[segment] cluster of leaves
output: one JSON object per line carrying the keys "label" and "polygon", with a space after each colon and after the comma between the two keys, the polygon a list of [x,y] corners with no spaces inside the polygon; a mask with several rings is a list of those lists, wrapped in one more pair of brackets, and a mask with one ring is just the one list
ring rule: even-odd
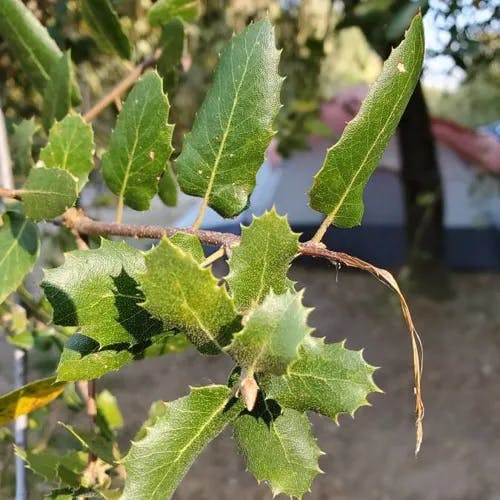
{"label": "cluster of leaves", "polygon": [[[286,219],[271,209],[243,228],[239,242],[226,249],[230,273],[221,280],[214,275],[197,233],[207,206],[228,218],[239,214],[248,207],[256,176],[274,132],[272,127],[279,110],[282,78],[278,73],[279,56],[270,22],[263,18],[232,38],[221,54],[212,84],[175,163],[176,179],[169,165],[173,127],[168,121],[170,107],[161,76],[153,69],[138,80],[123,104],[101,164],[104,181],[117,198],[117,222],[121,221],[124,206],[144,212],[158,192],[163,199],[173,199],[177,182],[183,192],[201,198],[201,209],[191,231],[178,231],[145,253],[126,243],[102,239],[98,248],[67,252],[63,266],[45,271],[42,288],[52,307],[54,327],[69,335],[60,356],[55,378],[35,382],[0,399],[0,423],[49,403],[71,382],[96,379],[136,359],[179,351],[191,345],[204,355],[228,355],[236,365],[226,384],[192,388],[188,395],[167,404],[157,404],[125,457],[116,449],[113,422],[105,417],[91,433],[66,426],[82,448],[61,457],[18,450],[31,469],[59,487],[49,498],[97,494],[106,499],[116,496],[115,487],[127,470],[123,498],[143,499],[170,498],[198,454],[229,425],[237,444],[256,480],[269,482],[274,494],[283,493],[300,499],[319,472],[320,450],[312,433],[307,413],[313,411],[338,422],[339,414],[353,414],[377,388],[372,377],[375,368],[365,362],[360,352],[313,336],[303,292],[286,276],[292,261],[300,252],[299,235],[292,231]],[[44,97],[43,125],[48,135],[36,166],[25,153],[27,180],[14,194],[22,203],[8,206],[0,233],[0,302],[17,289],[38,260],[40,243],[36,221],[53,219],[65,213],[65,221],[79,216],[73,208],[93,166],[93,130],[83,117],[71,111],[79,96],[69,53],[58,54],[47,34],[18,0],[5,0],[0,6],[0,31],[38,82]],[[362,191],[391,137],[419,77],[423,54],[422,19],[416,15],[402,44],[391,54],[356,119],[349,124],[341,140],[329,150],[310,192],[310,206],[327,216],[315,239],[317,243],[328,226],[351,227],[360,223],[363,212]],[[82,11],[101,44],[127,58],[131,53],[116,16],[97,12],[96,2],[83,1]],[[150,10],[150,23],[173,27],[174,16],[193,17],[194,2],[161,0]],[[11,23],[15,20],[38,31],[29,39],[39,44],[27,53]]]}

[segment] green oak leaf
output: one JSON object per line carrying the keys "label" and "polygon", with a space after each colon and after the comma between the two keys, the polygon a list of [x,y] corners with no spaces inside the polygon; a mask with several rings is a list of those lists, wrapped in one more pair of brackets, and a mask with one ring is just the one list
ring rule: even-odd
{"label": "green oak leaf", "polygon": [[123,416],[118,404],[116,397],[109,391],[106,389],[99,393],[96,399],[98,418],[101,417],[105,422],[108,429],[114,431],[123,428],[124,424]]}
{"label": "green oak leaf", "polygon": [[84,449],[109,464],[115,465],[119,457],[115,457],[115,453],[113,447],[113,442],[107,439],[102,435],[77,428],[71,425],[60,422],[61,424],[79,443]]}
{"label": "green oak leaf", "polygon": [[6,42],[27,76],[33,81],[39,92],[43,93],[45,86],[49,79],[49,74],[52,68],[56,65],[62,54],[56,43],[50,36],[47,30],[38,20],[26,5],[20,0],[0,0],[0,35]]}
{"label": "green oak leaf", "polygon": [[138,81],[128,96],[118,116],[116,127],[112,134],[109,147],[102,160],[102,171],[107,185],[119,198],[119,203],[127,205],[136,210],[148,210],[151,200],[157,191],[159,179],[164,170],[172,151],[171,141],[173,128],[167,121],[170,107],[168,99],[162,89],[162,81],[156,72],[149,72]]}
{"label": "green oak leaf", "polygon": [[170,165],[168,165],[164,172],[159,182],[158,187],[158,194],[163,203],[167,206],[172,207],[177,206],[178,194],[178,186],[176,178],[174,174]]}
{"label": "green oak leaf", "polygon": [[134,356],[127,348],[119,349],[107,349],[99,350],[99,344],[94,339],[78,333],[71,336],[66,343],[62,352],[57,369],[57,381],[73,381],[97,379],[110,372],[117,371],[134,360]]}
{"label": "green oak leaf", "polygon": [[198,15],[198,0],[159,0],[153,4],[148,13],[148,19],[151,25],[159,25],[164,24],[173,19],[178,17],[184,21],[189,22],[195,20]]}
{"label": "green oak leaf", "polygon": [[13,129],[12,133],[9,137],[9,144],[14,165],[14,173],[17,175],[27,176],[34,163],[32,155],[33,137],[36,134],[40,127],[35,123],[34,118],[28,119],[30,120],[24,119],[17,124],[13,124]]}
{"label": "green oak leaf", "polygon": [[229,285],[234,301],[238,308],[247,309],[255,303],[260,303],[271,290],[278,294],[284,293],[289,287],[289,281],[286,276],[291,262],[299,251],[298,234],[292,232],[286,217],[280,217],[274,209],[259,217],[255,217],[249,227],[242,226],[240,245],[231,250],[231,255],[228,261],[230,272],[226,279]]}
{"label": "green oak leaf", "polygon": [[218,286],[217,281],[209,269],[203,267],[188,253],[164,238],[159,245],[145,254],[146,272],[139,276],[140,287],[146,298],[143,307],[155,317],[160,318],[168,327],[182,330],[201,353],[208,354],[219,354],[222,348],[231,341],[232,334],[240,328],[240,319],[229,296],[224,287]]}
{"label": "green oak leaf", "polygon": [[27,217],[36,220],[52,219],[62,214],[69,208],[73,206],[78,196],[77,185],[76,179],[68,172],[59,168],[36,167],[31,170],[27,179],[23,187],[20,192],[25,211]]}
{"label": "green oak leaf", "polygon": [[205,258],[203,248],[200,241],[195,235],[187,233],[178,232],[169,239],[173,243],[183,251],[190,254],[197,262],[201,263]]}
{"label": "green oak leaf", "polygon": [[236,216],[247,207],[249,197],[255,186],[256,174],[264,159],[264,154],[273,135],[272,125],[280,107],[279,97],[282,79],[278,74],[279,52],[275,47],[273,30],[269,20],[264,19],[248,27],[232,39],[223,51],[214,75],[214,81],[196,117],[191,133],[186,136],[182,152],[176,162],[180,188],[187,194],[203,197],[203,205],[211,207],[224,217]]}
{"label": "green oak leaf", "polygon": [[162,26],[162,34],[160,43],[162,48],[162,52],[158,61],[157,66],[160,75],[164,78],[181,62],[184,44],[184,25],[179,18],[173,18]]}
{"label": "green oak leaf", "polygon": [[133,345],[146,341],[154,335],[165,332],[162,322],[151,316],[141,305],[145,297],[138,288],[137,279],[138,274],[146,270],[143,253],[123,242],[118,243],[102,239],[100,249],[85,251],[78,250],[67,253],[65,263],[60,267],[45,271],[45,278],[41,285],[54,310],[53,323],[65,326],[80,326],[82,334],[97,341],[101,348],[118,344]]}
{"label": "green oak leaf", "polygon": [[95,38],[97,44],[101,50],[107,53],[115,53],[125,59],[130,59],[131,53],[130,43],[122,28],[116,12],[110,0],[81,0],[82,13],[85,20]]}
{"label": "green oak leaf", "polygon": [[259,384],[269,399],[275,400],[282,406],[300,411],[314,411],[330,418],[337,424],[339,414],[346,413],[353,415],[359,407],[368,405],[367,396],[373,392],[381,392],[373,380],[373,372],[377,369],[364,361],[361,351],[346,350],[344,342],[329,344],[325,344],[323,339],[309,338],[309,342],[304,342],[300,349],[298,358],[289,366],[286,374],[280,377],[265,375],[259,378]]}
{"label": "green oak leaf", "polygon": [[152,426],[148,428],[145,437],[133,443],[124,460],[127,476],[123,500],[163,500],[171,498],[178,485],[196,458],[210,442],[221,433],[224,429],[243,409],[243,403],[232,396],[232,392],[227,386],[213,385],[204,387],[192,388],[189,395],[166,404],[164,413],[156,418]]}
{"label": "green oak leaf", "polygon": [[72,64],[69,50],[61,57],[51,69],[49,74],[49,78],[45,86],[44,93],[42,113],[42,123],[47,132],[50,128],[55,120],[61,120],[67,114],[71,107],[72,78]]}
{"label": "green oak leaf", "polygon": [[22,282],[24,278],[33,268],[38,258],[40,250],[39,236],[37,226],[33,223],[25,219],[21,214],[14,212],[6,212],[2,217],[0,228],[0,304],[3,303],[9,294],[15,291]]}
{"label": "green oak leaf", "polygon": [[299,345],[309,336],[313,329],[307,325],[307,318],[312,309],[302,305],[303,291],[296,293],[287,292],[281,295],[277,295],[272,292],[243,319],[244,328],[233,336],[232,343],[225,349],[239,365],[251,372],[272,373],[278,375],[285,373],[289,364],[297,357]]}
{"label": "green oak leaf", "polygon": [[362,196],[365,185],[379,162],[396,128],[417,83],[421,72],[424,52],[424,41],[422,19],[420,13],[413,20],[404,40],[392,53],[384,65],[380,76],[372,86],[357,115],[346,127],[340,139],[327,153],[323,166],[316,176],[309,194],[311,208],[325,214],[329,223],[342,227],[350,227],[360,224],[364,209]]}
{"label": "green oak leaf", "polygon": [[49,452],[40,452],[26,451],[16,446],[15,453],[25,461],[26,467],[49,483],[61,484],[61,480],[58,471],[61,466],[78,474],[82,474],[88,462],[88,454],[84,452],[74,451],[68,453],[64,455],[59,455]]}
{"label": "green oak leaf", "polygon": [[309,491],[313,480],[321,471],[318,462],[319,458],[322,454],[311,431],[311,425],[307,416],[292,409],[285,408],[277,417],[270,413],[262,415],[244,413],[233,422],[235,440],[241,453],[245,456],[248,470],[254,475],[259,482],[264,481],[268,482],[272,490],[274,496],[282,493],[294,498],[301,498],[303,494]]}
{"label": "green oak leaf", "polygon": [[94,148],[92,127],[84,121],[80,115],[68,115],[60,121],[55,123],[50,130],[47,145],[40,151],[40,158],[47,167],[51,168],[56,167],[67,171],[78,179],[79,189],[80,191],[88,180],[88,176],[93,167],[93,150]]}
{"label": "green oak leaf", "polygon": [[151,357],[155,357],[180,352],[191,346],[185,335],[179,333],[168,332],[152,336],[147,342],[136,344],[131,347],[127,344],[119,344],[100,349],[98,342],[91,338],[81,334],[73,334],[64,346],[57,369],[57,381],[73,381],[97,379],[110,372],[116,371],[135,360]]}

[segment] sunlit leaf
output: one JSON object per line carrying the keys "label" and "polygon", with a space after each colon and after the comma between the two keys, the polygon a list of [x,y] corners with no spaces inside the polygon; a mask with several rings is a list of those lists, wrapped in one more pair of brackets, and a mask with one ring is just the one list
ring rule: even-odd
{"label": "sunlit leaf", "polygon": [[275,46],[273,30],[269,21],[265,19],[251,25],[233,38],[223,51],[214,75],[214,81],[195,119],[191,133],[186,136],[183,149],[176,163],[180,188],[186,193],[204,198],[203,203],[211,207],[224,217],[236,216],[247,207],[249,197],[255,186],[256,174],[264,159],[264,154],[274,133],[272,126],[280,106],[279,98],[282,79],[278,74],[279,53]]}
{"label": "sunlit leaf", "polygon": [[416,15],[403,41],[391,54],[385,63],[380,76],[372,86],[357,115],[346,127],[340,139],[327,153],[323,166],[314,179],[314,183],[309,194],[311,207],[327,216],[327,220],[332,224],[341,227],[351,227],[361,223],[364,207],[362,196],[366,183],[378,164],[396,128],[421,74],[424,51],[423,25],[421,15]]}
{"label": "sunlit leaf", "polygon": [[239,329],[240,322],[232,301],[223,287],[218,286],[217,281],[209,269],[204,268],[190,255],[164,238],[158,246],[145,254],[146,272],[139,277],[140,286],[145,296],[144,308],[168,326],[183,331],[200,352],[207,354],[218,354],[224,346],[230,342],[233,333]]}
{"label": "sunlit leaf", "polygon": [[299,345],[311,334],[312,328],[307,325],[307,318],[311,310],[302,305],[302,293],[295,293],[287,292],[282,295],[275,295],[272,291],[260,305],[256,306],[244,319],[244,326],[242,330],[234,335],[232,342],[226,349],[240,367],[245,368],[251,372],[263,372],[277,374],[283,374],[291,362],[297,357]]}
{"label": "sunlit leaf", "polygon": [[353,415],[358,408],[368,404],[367,397],[370,393],[380,391],[373,381],[373,373],[376,369],[365,362],[360,351],[354,351],[346,349],[343,343],[325,344],[323,339],[309,338],[301,347],[298,359],[289,366],[286,374],[281,377],[267,376],[259,378],[259,384],[265,392],[267,397],[277,401],[280,405],[300,411],[314,411],[330,418],[337,423],[339,414],[346,413]]}
{"label": "sunlit leaf", "polygon": [[299,251],[298,234],[292,232],[286,218],[278,216],[274,209],[259,217],[255,217],[249,227],[242,226],[241,240],[239,246],[232,249],[228,263],[230,272],[226,279],[230,287],[231,293],[237,306],[242,309],[248,308],[254,303],[260,303],[272,289],[276,294],[283,294],[289,287],[289,281],[286,275],[291,262]]}
{"label": "sunlit leaf", "polygon": [[318,460],[322,453],[311,431],[311,425],[307,416],[292,409],[285,408],[281,414],[273,415],[267,408],[262,415],[249,414],[243,414],[233,422],[235,440],[241,452],[245,457],[248,469],[256,478],[259,482],[264,481],[268,482],[272,490],[274,496],[282,493],[293,498],[302,498],[303,494],[309,491],[313,480],[321,471],[319,467]]}
{"label": "sunlit leaf", "polygon": [[118,117],[116,127],[113,132],[108,150],[102,160],[102,171],[107,185],[119,198],[119,203],[123,203],[136,210],[148,210],[152,197],[157,193],[159,178],[164,171],[172,150],[171,141],[173,126],[167,123],[170,106],[167,96],[163,92],[161,79],[156,72],[150,72],[140,79],[129,94]]}
{"label": "sunlit leaf", "polygon": [[61,394],[66,384],[65,382],[56,382],[54,376],[29,383],[11,392],[0,397],[0,425],[4,425],[22,415],[28,414],[37,409],[47,405]]}
{"label": "sunlit leaf", "polygon": [[165,413],[157,418],[151,427],[147,428],[146,435],[140,440],[133,442],[131,449],[124,459],[127,476],[123,500],[163,500],[171,498],[178,485],[196,458],[210,442],[221,433],[243,408],[241,401],[233,398],[231,390],[227,386],[214,385],[192,389],[189,395],[166,404]]}

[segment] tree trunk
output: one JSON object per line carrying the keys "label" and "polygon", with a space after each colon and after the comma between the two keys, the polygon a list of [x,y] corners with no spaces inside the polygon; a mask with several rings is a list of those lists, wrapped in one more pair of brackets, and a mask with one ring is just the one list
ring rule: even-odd
{"label": "tree trunk", "polygon": [[[408,262],[412,280],[420,282],[422,278],[429,279],[433,273],[429,273],[429,269],[443,271],[444,243],[443,212],[443,203],[442,188],[433,135],[431,129],[431,122],[420,83],[419,81],[410,100],[399,125],[399,141],[402,163],[402,178],[405,196],[408,249]],[[436,277],[442,278],[443,272],[438,272]]]}

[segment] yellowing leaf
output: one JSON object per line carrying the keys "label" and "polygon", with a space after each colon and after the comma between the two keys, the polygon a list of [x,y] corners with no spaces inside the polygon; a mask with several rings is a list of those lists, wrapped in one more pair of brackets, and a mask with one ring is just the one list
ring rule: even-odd
{"label": "yellowing leaf", "polygon": [[61,394],[67,382],[55,382],[55,376],[29,383],[22,387],[0,397],[0,425],[4,425],[22,415],[28,414],[37,409],[47,405]]}

